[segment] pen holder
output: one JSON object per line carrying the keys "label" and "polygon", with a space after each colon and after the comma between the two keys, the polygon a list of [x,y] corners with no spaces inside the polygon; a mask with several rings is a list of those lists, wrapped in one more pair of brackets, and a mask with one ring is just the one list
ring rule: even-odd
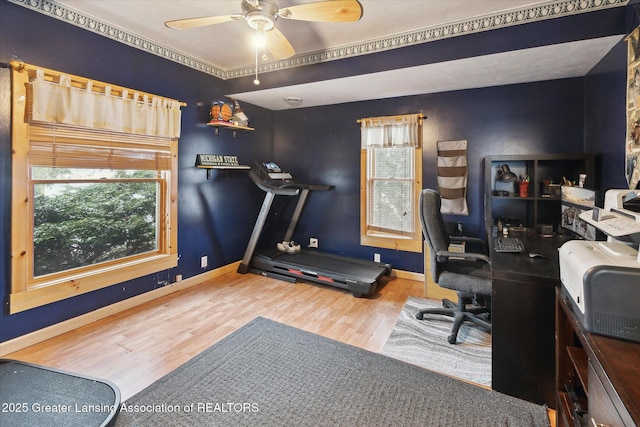
{"label": "pen holder", "polygon": [[529,182],[527,181],[523,181],[519,182],[519,193],[520,197],[528,197],[528,192]]}

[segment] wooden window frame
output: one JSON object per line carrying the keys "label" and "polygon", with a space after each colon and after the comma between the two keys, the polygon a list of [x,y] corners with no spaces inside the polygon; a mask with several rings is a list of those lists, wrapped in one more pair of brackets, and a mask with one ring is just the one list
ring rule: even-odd
{"label": "wooden window frame", "polygon": [[[30,172],[29,146],[30,136],[29,110],[30,104],[29,93],[30,72],[13,64],[13,70],[11,79],[12,99],[11,123],[12,129],[12,166],[11,249],[12,253],[11,288],[9,298],[9,313],[13,314],[113,285],[177,266],[177,182],[178,160],[178,138],[172,138],[170,143],[168,163],[171,169],[157,172],[156,181],[160,183],[159,196],[158,247],[156,251],[57,273],[37,278],[33,278],[33,184],[40,181],[31,179]],[[98,81],[96,87],[105,86]]]}
{"label": "wooden window frame", "polygon": [[416,207],[414,219],[414,232],[410,235],[402,235],[394,233],[390,233],[376,232],[372,231],[367,222],[367,216],[368,202],[370,191],[370,181],[368,177],[368,170],[369,166],[367,149],[361,149],[360,164],[361,175],[360,179],[361,183],[360,194],[360,241],[362,245],[421,253],[423,249],[423,240],[421,226],[419,216],[417,211],[420,194],[422,187],[422,126],[419,133],[420,139],[417,147],[415,147],[413,189],[413,195],[414,199],[413,204]]}

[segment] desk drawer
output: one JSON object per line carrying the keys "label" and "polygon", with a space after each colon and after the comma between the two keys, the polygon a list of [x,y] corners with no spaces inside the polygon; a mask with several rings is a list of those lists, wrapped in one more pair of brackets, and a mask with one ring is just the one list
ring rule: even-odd
{"label": "desk drawer", "polygon": [[594,427],[597,426],[624,426],[629,425],[625,423],[616,409],[612,400],[594,369],[593,365],[589,362],[589,371],[588,375],[589,393],[588,402],[590,425]]}

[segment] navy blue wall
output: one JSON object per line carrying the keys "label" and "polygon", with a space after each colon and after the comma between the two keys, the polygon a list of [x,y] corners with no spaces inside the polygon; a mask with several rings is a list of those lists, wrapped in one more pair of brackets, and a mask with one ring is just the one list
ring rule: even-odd
{"label": "navy blue wall", "polygon": [[[597,169],[599,173],[599,199],[604,198],[604,191],[610,188],[627,188],[625,173],[624,142],[626,138],[626,71],[627,51],[626,42],[622,41],[589,73],[585,80],[585,150],[597,154]],[[612,94],[621,94],[613,97]]]}
{"label": "navy blue wall", "polygon": [[[435,187],[435,143],[440,140],[469,139],[470,182],[469,197],[471,216],[446,218],[463,222],[466,232],[483,236],[483,157],[494,154],[595,151],[602,155],[604,165],[616,172],[602,174],[603,188],[620,185],[619,176],[623,181],[624,146],[616,141],[624,140],[625,46],[617,47],[589,77],[398,98],[278,112],[272,112],[250,105],[242,105],[256,132],[217,135],[203,124],[203,112],[213,98],[248,89],[252,79],[220,80],[1,0],[0,5],[0,63],[19,58],[25,62],[186,101],[179,152],[179,200],[178,251],[181,258],[176,268],[22,313],[8,316],[6,304],[10,275],[10,148],[6,70],[0,93],[0,220],[0,294],[5,305],[0,318],[0,342],[148,291],[166,281],[173,282],[178,273],[188,278],[241,259],[263,197],[243,171],[215,172],[208,182],[204,171],[193,167],[196,153],[234,154],[246,165],[256,160],[275,160],[301,180],[336,185],[334,191],[312,194],[294,239],[304,243],[312,236],[319,238],[322,250],[370,259],[375,251],[398,269],[422,272],[422,255],[359,246],[359,129],[356,119],[363,117],[421,112],[425,113],[424,187]],[[432,45],[433,50],[423,46],[397,50],[384,54],[304,67],[304,73],[292,70],[261,75],[262,87],[345,75],[358,69],[372,71],[451,58],[453,54],[464,56],[505,50],[508,38],[502,29]],[[567,26],[554,19],[541,26],[514,29],[519,37],[512,37],[510,42],[533,47],[539,34],[554,35],[565,41],[578,39],[591,30],[595,36],[612,34],[612,28],[619,26],[620,11],[608,11],[598,17],[570,18]],[[282,239],[292,200],[278,201],[263,242]],[[200,256],[209,257],[209,268],[200,269]]]}
{"label": "navy blue wall", "polygon": [[436,188],[436,142],[442,140],[468,139],[469,182],[468,201],[470,209],[470,216],[447,216],[446,221],[462,222],[467,235],[485,236],[483,207],[484,179],[483,158],[488,155],[543,153],[567,153],[583,151],[583,80],[580,78],[415,96],[286,111],[275,114],[275,158],[298,177],[307,181],[335,185],[336,190],[322,194],[318,193],[311,196],[294,239],[300,242],[307,242],[309,237],[319,237],[322,250],[342,254],[351,254],[371,260],[374,252],[381,253],[382,259],[399,269],[417,272],[423,272],[422,254],[359,246],[360,144],[360,130],[356,120],[363,117],[390,115],[421,112],[428,118],[424,121],[423,174],[423,187]]}
{"label": "navy blue wall", "polygon": [[[10,159],[8,70],[4,69],[0,99],[4,100],[0,116],[0,175],[2,179],[0,190],[0,214],[3,226],[0,235],[0,293],[4,305],[0,319],[0,342],[85,313],[173,282],[178,273],[185,279],[241,259],[263,196],[250,183],[246,171],[213,172],[212,180],[207,181],[205,171],[194,167],[196,154],[236,154],[242,164],[252,164],[254,160],[272,158],[272,112],[250,105],[242,106],[258,132],[240,132],[235,139],[231,133],[222,131],[216,136],[213,129],[203,124],[211,100],[220,99],[228,92],[224,81],[122,44],[2,0],[0,4],[0,63],[16,59],[32,64],[177,99],[188,104],[182,112],[182,134],[179,145],[178,232],[178,251],[180,258],[176,268],[14,315],[8,315],[7,301],[10,281]],[[209,267],[200,269],[200,258],[207,255]]]}

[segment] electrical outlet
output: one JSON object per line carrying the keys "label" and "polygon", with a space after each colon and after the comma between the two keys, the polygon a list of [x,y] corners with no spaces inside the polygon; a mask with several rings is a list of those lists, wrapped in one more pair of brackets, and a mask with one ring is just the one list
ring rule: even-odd
{"label": "electrical outlet", "polygon": [[206,256],[202,256],[201,259],[201,268],[206,268],[208,265],[208,257]]}
{"label": "electrical outlet", "polygon": [[312,248],[318,248],[319,242],[317,238],[310,238],[309,241],[309,247]]}
{"label": "electrical outlet", "polygon": [[381,261],[381,257],[379,253],[374,253],[373,257],[374,261],[375,262],[380,263]]}

